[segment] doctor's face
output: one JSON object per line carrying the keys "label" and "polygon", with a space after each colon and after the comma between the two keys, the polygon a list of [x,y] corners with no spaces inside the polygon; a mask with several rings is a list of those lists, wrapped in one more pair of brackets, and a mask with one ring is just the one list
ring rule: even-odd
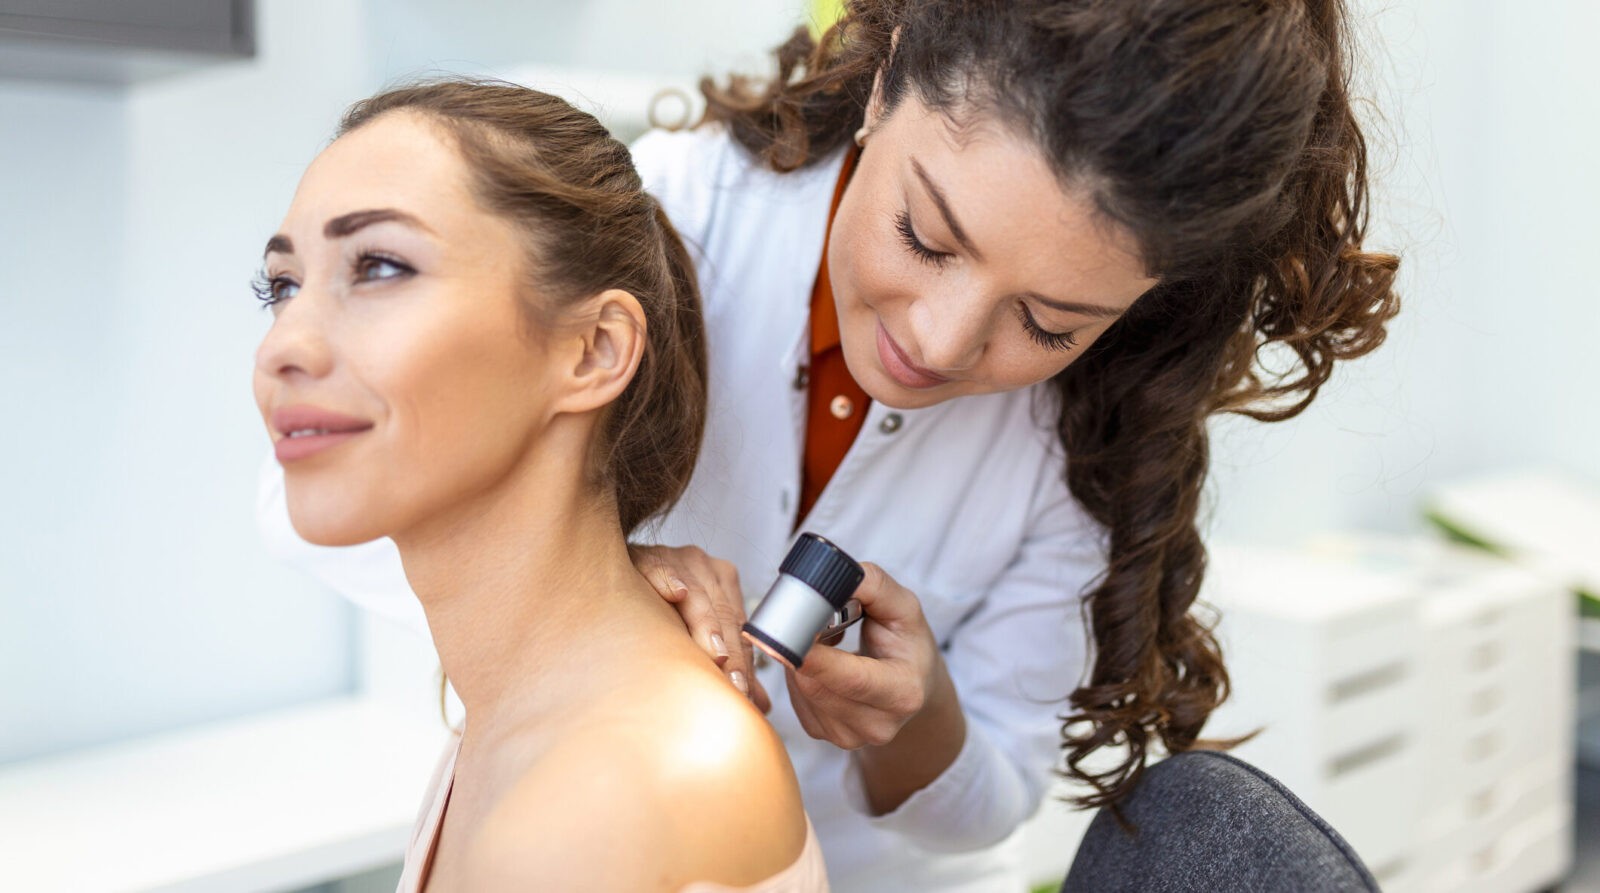
{"label": "doctor's face", "polygon": [[1034,144],[991,121],[956,132],[947,116],[907,96],[891,114],[875,123],[835,217],[828,250],[830,276],[839,314],[843,354],[853,377],[874,400],[898,408],[920,408],[958,396],[1015,390],[1055,376],[1100,336],[1156,281],[1145,274],[1131,238],[1097,217],[1087,196],[1064,188]]}
{"label": "doctor's face", "polygon": [[405,531],[421,520],[446,519],[513,473],[550,410],[550,354],[529,328],[518,301],[525,248],[512,224],[481,209],[469,190],[466,164],[430,123],[411,113],[390,113],[338,139],[308,167],[278,234],[267,245],[263,299],[272,303],[273,325],[257,350],[254,395],[285,472],[288,508],[294,527],[306,540],[323,545],[353,544]]}

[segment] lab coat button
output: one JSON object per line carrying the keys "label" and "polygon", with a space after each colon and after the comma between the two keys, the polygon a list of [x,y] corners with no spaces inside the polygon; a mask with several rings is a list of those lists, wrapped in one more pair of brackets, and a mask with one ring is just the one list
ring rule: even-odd
{"label": "lab coat button", "polygon": [[901,415],[897,413],[890,413],[883,418],[880,424],[880,431],[885,434],[892,434],[898,431],[902,427],[903,419]]}
{"label": "lab coat button", "polygon": [[795,378],[792,383],[793,389],[797,391],[803,391],[809,386],[809,367],[805,365],[801,365],[797,367]]}

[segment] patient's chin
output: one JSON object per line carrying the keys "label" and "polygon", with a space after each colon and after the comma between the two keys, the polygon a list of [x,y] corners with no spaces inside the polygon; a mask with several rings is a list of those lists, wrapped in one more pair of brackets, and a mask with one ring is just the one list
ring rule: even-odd
{"label": "patient's chin", "polygon": [[390,533],[382,525],[373,523],[376,513],[361,509],[359,501],[338,493],[296,493],[296,488],[289,486],[287,494],[288,512],[291,524],[300,537],[310,543],[323,546],[352,546],[380,538]]}

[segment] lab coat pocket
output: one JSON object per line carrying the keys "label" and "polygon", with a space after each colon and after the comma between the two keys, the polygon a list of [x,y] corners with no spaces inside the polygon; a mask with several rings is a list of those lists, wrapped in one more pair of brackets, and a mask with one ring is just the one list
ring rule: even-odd
{"label": "lab coat pocket", "polygon": [[958,565],[932,566],[924,578],[926,582],[920,587],[910,586],[918,596],[930,626],[941,646],[947,644],[951,635],[963,620],[982,604],[1000,574],[991,566],[970,564]]}

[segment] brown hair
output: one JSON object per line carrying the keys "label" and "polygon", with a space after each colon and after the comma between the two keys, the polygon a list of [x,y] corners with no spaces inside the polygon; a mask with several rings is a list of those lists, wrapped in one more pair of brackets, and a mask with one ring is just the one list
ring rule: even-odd
{"label": "brown hair", "polygon": [[[1398,258],[1363,250],[1368,182],[1365,144],[1351,108],[1345,11],[1341,0],[848,0],[844,18],[815,41],[803,29],[776,50],[778,76],[765,82],[734,76],[724,87],[703,79],[708,120],[724,122],[737,142],[781,172],[812,164],[845,144],[860,124],[877,75],[886,111],[910,94],[948,115],[989,115],[1033,139],[1066,187],[1088,191],[1101,217],[1135,237],[1146,269],[1159,280],[1113,327],[1052,381],[1055,426],[1068,455],[1064,476],[1075,498],[1108,534],[1107,567],[1083,596],[1094,659],[1088,679],[1072,693],[1061,731],[1069,775],[1092,787],[1082,805],[1114,804],[1132,788],[1157,740],[1170,753],[1202,745],[1200,729],[1228,691],[1228,676],[1211,626],[1191,614],[1207,562],[1197,520],[1208,463],[1207,417],[1225,411],[1270,421],[1292,418],[1309,404],[1339,361],[1361,356],[1380,345],[1399,304],[1392,287]],[[1086,767],[1085,758],[1106,744],[1127,748],[1123,757],[1101,772]],[[1288,372],[1271,373],[1259,361],[1264,351],[1291,355]]]}
{"label": "brown hair", "polygon": [[507,83],[452,78],[396,88],[354,104],[343,117],[336,136],[342,136],[392,111],[416,112],[445,127],[471,171],[476,197],[483,207],[520,225],[528,239],[527,267],[537,299],[523,304],[531,320],[550,318],[568,305],[611,288],[626,290],[640,302],[646,316],[647,342],[639,368],[623,394],[606,409],[594,455],[596,475],[614,492],[624,534],[670,507],[682,493],[692,473],[703,433],[706,409],[706,351],[696,278],[689,254],[658,202],[644,190],[628,149],[590,115],[553,96]]}

